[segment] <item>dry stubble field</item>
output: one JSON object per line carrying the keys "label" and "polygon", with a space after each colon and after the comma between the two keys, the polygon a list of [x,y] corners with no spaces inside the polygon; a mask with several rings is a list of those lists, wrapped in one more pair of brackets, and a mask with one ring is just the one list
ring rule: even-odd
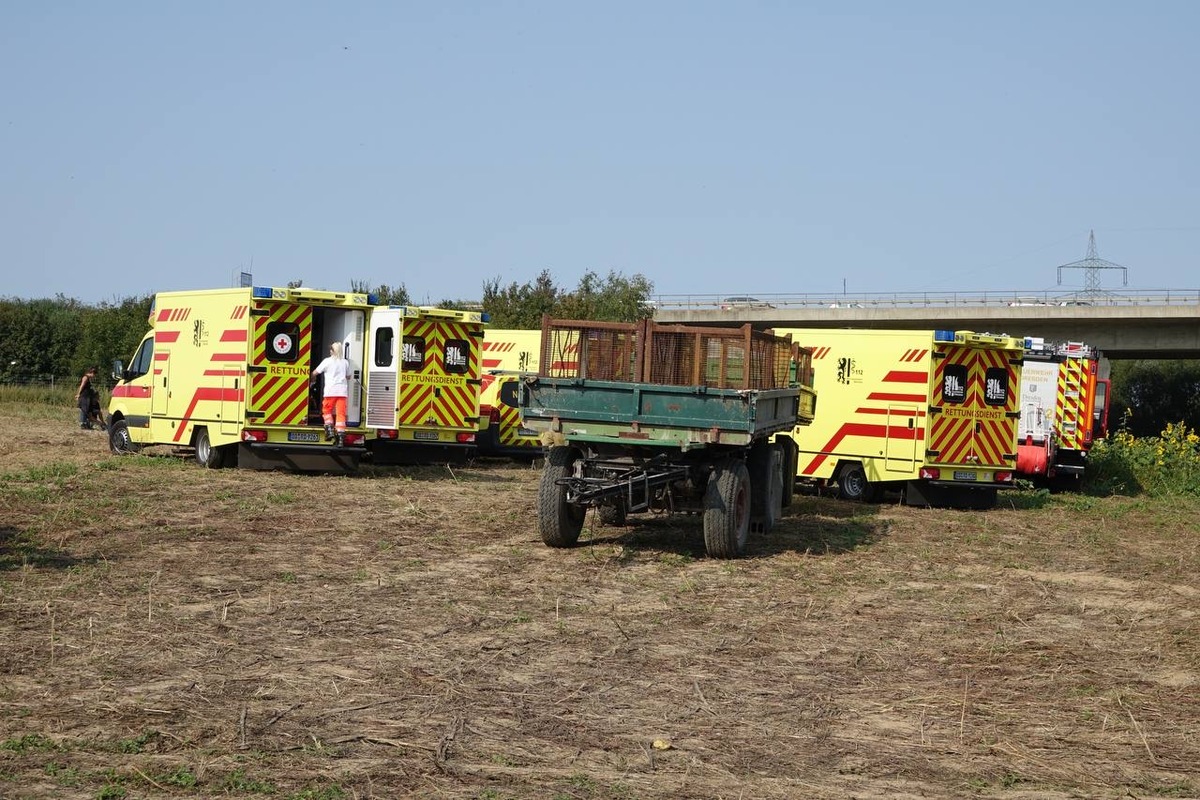
{"label": "dry stubble field", "polygon": [[68,410],[31,419],[0,405],[0,468],[5,515],[0,527],[0,797],[538,798],[596,800],[645,798],[1186,797],[1200,794],[1200,674],[1197,503],[1016,493],[988,513],[923,510],[804,496],[773,533],[754,539],[749,557],[732,563],[705,559],[698,520],[650,518],[623,529],[596,528],[578,549],[557,552],[540,544],[533,511],[538,471],[501,460],[458,468],[370,469],[355,478],[205,470],[168,452],[121,458],[109,456],[102,433],[76,430]]}

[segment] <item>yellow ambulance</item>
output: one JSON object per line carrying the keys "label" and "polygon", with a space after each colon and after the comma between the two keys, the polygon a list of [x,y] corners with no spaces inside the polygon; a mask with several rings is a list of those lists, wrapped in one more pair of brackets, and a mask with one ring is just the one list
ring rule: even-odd
{"label": "yellow ambulance", "polygon": [[534,458],[542,453],[542,446],[537,433],[522,426],[518,402],[519,381],[522,374],[536,374],[540,361],[541,330],[507,329],[488,329],[484,333],[482,359],[483,371],[480,404],[479,432],[476,441],[478,455]]}
{"label": "yellow ambulance", "polygon": [[[373,299],[366,294],[297,288],[246,287],[225,289],[161,292],[154,297],[149,321],[151,328],[136,349],[128,366],[114,362],[114,386],[108,409],[110,449],[115,453],[133,452],[143,446],[164,445],[192,451],[197,461],[209,468],[232,466],[260,469],[287,468],[299,470],[348,471],[355,469],[366,450],[361,403],[364,333]],[[341,445],[326,440],[322,423],[320,390],[310,384],[312,370],[338,340],[352,366],[346,435]]]}
{"label": "yellow ambulance", "polygon": [[372,434],[368,443],[374,464],[407,464],[465,460],[473,456],[480,415],[481,351],[486,314],[474,311],[396,305],[372,308],[365,356],[368,368],[366,425]]}
{"label": "yellow ambulance", "polygon": [[795,328],[776,330],[813,351],[814,382],[821,408],[811,426],[796,427],[792,436],[799,449],[797,482],[836,487],[842,498],[877,501],[884,490],[899,490],[906,505],[988,508],[995,504],[998,489],[1012,486],[1017,457],[1017,438],[1024,339],[1004,335],[946,330],[872,330]]}

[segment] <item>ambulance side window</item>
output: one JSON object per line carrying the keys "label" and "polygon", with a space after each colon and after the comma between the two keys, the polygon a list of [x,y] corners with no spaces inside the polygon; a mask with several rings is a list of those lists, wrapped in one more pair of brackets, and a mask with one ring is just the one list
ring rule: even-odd
{"label": "ambulance side window", "polygon": [[985,389],[984,396],[986,405],[999,406],[1006,405],[1008,400],[1008,371],[1003,368],[988,368],[985,374]]}
{"label": "ambulance side window", "polygon": [[502,383],[499,392],[499,398],[501,403],[506,406],[513,408],[517,408],[519,404],[518,395],[518,383],[514,380],[509,380]]}
{"label": "ambulance side window", "polygon": [[420,337],[405,336],[403,340],[402,369],[406,370],[419,370],[424,367],[425,357],[425,340]]}
{"label": "ambulance side window", "polygon": [[130,379],[142,376],[149,372],[153,357],[153,346],[154,342],[153,338],[148,338],[143,341],[133,359],[128,369]]}
{"label": "ambulance side window", "polygon": [[470,346],[466,340],[460,339],[448,339],[445,344],[443,355],[443,363],[448,374],[463,374],[468,371]]}
{"label": "ambulance side window", "polygon": [[374,347],[374,365],[377,367],[391,367],[394,357],[394,331],[390,328],[379,328],[376,332]]}
{"label": "ambulance side window", "polygon": [[268,361],[279,363],[291,363],[297,360],[299,351],[300,331],[300,325],[292,322],[272,321],[267,324],[265,356]]}
{"label": "ambulance side window", "polygon": [[947,364],[943,370],[942,390],[943,402],[960,404],[966,401],[967,389],[968,369],[965,365]]}

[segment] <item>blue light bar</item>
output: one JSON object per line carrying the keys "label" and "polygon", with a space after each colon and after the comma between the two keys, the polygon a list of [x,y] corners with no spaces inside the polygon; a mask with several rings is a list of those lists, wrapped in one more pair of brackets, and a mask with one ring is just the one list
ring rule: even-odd
{"label": "blue light bar", "polygon": [[270,299],[272,296],[272,289],[269,287],[252,287],[252,297],[258,299]]}
{"label": "blue light bar", "polygon": [[379,304],[379,297],[377,293],[372,292],[367,294],[367,298],[368,304],[373,306]]}
{"label": "blue light bar", "polygon": [[490,314],[486,312],[481,312],[481,321],[485,323],[490,322]]}
{"label": "blue light bar", "polygon": [[941,342],[955,342],[955,331],[951,330],[935,330],[934,335],[934,341]]}

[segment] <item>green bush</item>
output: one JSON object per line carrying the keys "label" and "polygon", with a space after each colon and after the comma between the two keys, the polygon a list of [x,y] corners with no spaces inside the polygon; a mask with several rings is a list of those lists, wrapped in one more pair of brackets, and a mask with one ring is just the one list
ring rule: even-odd
{"label": "green bush", "polygon": [[1163,496],[1200,495],[1200,436],[1183,423],[1168,423],[1159,436],[1137,438],[1124,427],[1107,439],[1097,442],[1090,453],[1090,463],[1085,480],[1086,489],[1092,494],[1110,494]]}

